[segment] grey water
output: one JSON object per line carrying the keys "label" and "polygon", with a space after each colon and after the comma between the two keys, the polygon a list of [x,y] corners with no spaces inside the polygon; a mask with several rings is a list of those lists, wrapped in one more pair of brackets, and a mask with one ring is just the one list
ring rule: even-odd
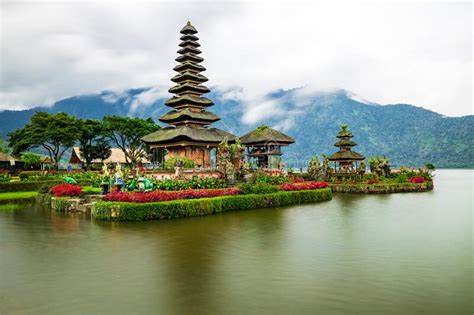
{"label": "grey water", "polygon": [[30,207],[13,211],[0,211],[0,314],[355,314],[471,314],[474,310],[472,302],[473,294],[473,170],[438,170],[435,179],[435,190],[431,192],[384,195],[336,195],[331,202],[237,212],[180,220],[145,222],[96,222],[82,214],[66,214]]}

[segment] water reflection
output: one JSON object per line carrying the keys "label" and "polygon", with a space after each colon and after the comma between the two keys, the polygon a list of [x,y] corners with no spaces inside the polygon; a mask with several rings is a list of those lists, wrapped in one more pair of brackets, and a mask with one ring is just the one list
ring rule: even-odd
{"label": "water reflection", "polygon": [[82,214],[71,215],[33,208],[12,212],[0,212],[0,313],[79,313],[137,313],[186,314],[194,312],[222,314],[237,313],[320,313],[467,313],[471,311],[472,283],[472,172],[441,171],[437,177],[437,189],[433,193],[380,195],[338,195],[330,202],[289,207],[237,212],[190,219],[149,222],[106,222],[94,221]]}

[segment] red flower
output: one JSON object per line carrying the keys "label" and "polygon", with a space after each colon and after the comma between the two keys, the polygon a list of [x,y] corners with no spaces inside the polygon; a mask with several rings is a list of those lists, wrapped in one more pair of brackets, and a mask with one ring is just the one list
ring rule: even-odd
{"label": "red flower", "polygon": [[417,175],[412,177],[408,180],[412,183],[423,183],[425,182],[425,178],[423,176]]}
{"label": "red flower", "polygon": [[51,192],[54,196],[58,197],[67,196],[78,196],[80,195],[82,191],[82,187],[78,185],[68,184],[60,184],[51,188]]}
{"label": "red flower", "polygon": [[206,198],[230,195],[236,195],[241,192],[239,188],[228,188],[224,189],[211,189],[193,190],[171,191],[163,191],[157,190],[150,192],[135,192],[131,193],[123,192],[114,192],[107,194],[103,199],[107,201],[130,202],[144,203],[149,202],[156,202],[183,199]]}
{"label": "red flower", "polygon": [[378,183],[379,182],[378,178],[372,178],[370,179],[369,179],[367,183],[370,184]]}
{"label": "red flower", "polygon": [[292,182],[297,183],[301,183],[305,182],[305,180],[301,178],[291,177],[293,176],[288,176],[288,177]]}
{"label": "red flower", "polygon": [[303,190],[307,190],[320,189],[328,187],[328,183],[326,182],[304,182],[302,183],[286,183],[279,186],[279,190],[286,191]]}

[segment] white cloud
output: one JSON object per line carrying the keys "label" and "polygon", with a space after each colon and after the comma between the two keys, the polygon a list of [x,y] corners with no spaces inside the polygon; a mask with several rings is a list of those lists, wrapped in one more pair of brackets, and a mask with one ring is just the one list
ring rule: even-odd
{"label": "white cloud", "polygon": [[[265,95],[273,90],[306,86],[307,93],[336,88],[347,89],[368,100],[378,103],[411,103],[448,115],[472,115],[472,3],[372,3],[328,1],[309,3],[202,2],[198,3],[171,2],[74,2],[70,3],[50,2],[29,3],[1,1],[1,31],[0,108],[19,109],[52,102],[64,97],[107,90],[122,90],[135,87],[169,86],[179,41],[179,29],[190,19],[199,31],[209,84],[228,91],[227,97],[244,101],[252,116],[265,115],[272,110],[278,114],[278,104],[266,104]],[[253,120],[248,112],[243,120]]]}

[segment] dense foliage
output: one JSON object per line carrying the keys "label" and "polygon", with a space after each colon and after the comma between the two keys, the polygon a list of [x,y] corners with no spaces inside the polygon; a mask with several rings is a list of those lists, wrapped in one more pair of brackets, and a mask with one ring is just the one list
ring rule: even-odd
{"label": "dense foliage", "polygon": [[254,184],[250,183],[246,183],[241,185],[240,188],[244,194],[266,194],[273,193],[278,191],[278,187],[275,185],[270,184],[266,183],[260,183],[255,183]]}
{"label": "dense foliage", "polygon": [[23,152],[35,148],[41,148],[47,151],[56,168],[64,153],[73,146],[79,135],[76,118],[63,112],[56,114],[50,114],[46,112],[37,112],[31,117],[30,122],[23,127],[8,134],[8,140],[14,155],[19,155]]}
{"label": "dense foliage", "polygon": [[38,155],[34,153],[30,152],[27,152],[21,155],[21,159],[24,163],[24,168],[27,169],[39,169],[41,165],[41,157]]}
{"label": "dense foliage", "polygon": [[111,148],[109,143],[104,137],[104,128],[103,123],[97,120],[91,119],[78,119],[77,124],[80,131],[79,137],[78,139],[81,156],[85,161],[86,168],[90,168],[91,164],[94,159],[104,160],[110,157],[111,153]]}
{"label": "dense foliage", "polygon": [[145,119],[116,116],[114,115],[104,117],[103,122],[103,132],[105,136],[109,138],[113,145],[120,148],[124,152],[127,163],[136,164],[139,160],[139,159],[147,157],[147,146],[142,142],[141,138],[146,135],[158,130],[160,127],[156,125],[152,118]]}
{"label": "dense foliage", "polygon": [[227,186],[225,180],[214,177],[201,177],[195,176],[190,180],[184,180],[168,179],[158,180],[154,182],[155,189],[172,191],[176,190],[195,189],[207,189],[226,188]]}
{"label": "dense foliage", "polygon": [[69,177],[77,181],[85,181],[90,182],[93,187],[100,187],[101,177],[100,173],[96,171],[78,172],[67,172],[69,173],[54,171],[50,171],[46,172],[42,171],[24,171],[19,174],[19,177],[22,182],[41,181],[63,180],[65,176]]}

